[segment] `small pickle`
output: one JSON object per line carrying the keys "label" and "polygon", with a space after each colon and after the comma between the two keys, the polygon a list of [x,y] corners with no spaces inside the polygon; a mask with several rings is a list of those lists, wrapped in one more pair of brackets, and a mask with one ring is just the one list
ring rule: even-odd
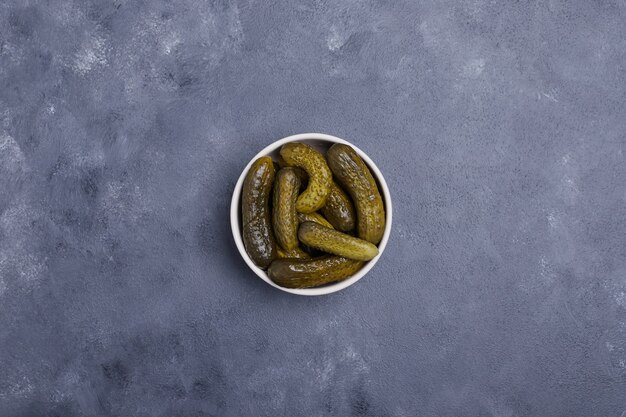
{"label": "small pickle", "polygon": [[281,147],[280,154],[286,164],[303,168],[308,175],[308,183],[307,187],[298,198],[296,202],[296,210],[303,213],[311,213],[317,211],[325,205],[329,193],[332,180],[332,174],[323,155],[309,145],[297,142],[290,142]]}
{"label": "small pickle", "polygon": [[355,205],[357,216],[357,236],[374,244],[378,244],[382,238],[385,228],[385,211],[382,199],[375,180],[367,166],[353,148],[347,145],[336,143],[327,152],[328,163],[337,180],[350,195]]}
{"label": "small pickle", "polygon": [[363,266],[363,262],[336,256],[329,255],[311,259],[280,259],[273,261],[268,270],[269,277],[278,285],[287,288],[309,288],[340,281],[354,274]]}
{"label": "small pickle", "polygon": [[275,235],[277,242],[284,250],[288,252],[298,247],[297,228],[298,230],[298,219],[295,205],[298,197],[300,185],[300,181],[293,168],[287,167],[279,170],[274,181],[273,198],[273,210],[272,217]]}
{"label": "small pickle", "polygon": [[266,269],[276,257],[276,245],[272,227],[269,206],[269,199],[275,174],[274,166],[271,157],[261,157],[252,164],[244,180],[242,191],[242,214],[243,240],[246,251],[254,263],[261,268]]}
{"label": "small pickle", "polygon": [[320,211],[333,226],[335,229],[346,232],[353,230],[355,228],[356,218],[355,210],[349,196],[342,190],[340,186],[333,181],[328,198],[325,205]]}
{"label": "small pickle", "polygon": [[378,248],[371,243],[362,239],[356,238],[336,230],[322,226],[313,222],[304,222],[299,226],[298,236],[301,242],[306,245],[328,253],[356,260],[367,261],[378,255]]}

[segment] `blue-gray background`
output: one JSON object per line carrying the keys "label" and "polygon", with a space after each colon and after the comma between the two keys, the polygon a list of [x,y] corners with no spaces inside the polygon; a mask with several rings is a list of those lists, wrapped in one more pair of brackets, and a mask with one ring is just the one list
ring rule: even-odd
{"label": "blue-gray background", "polygon": [[[0,416],[5,417],[56,416],[395,416],[502,417],[543,416],[618,417],[626,415],[626,7],[625,1],[353,1],[129,1],[11,1],[0,2]],[[280,137],[307,131],[327,132],[353,141],[375,160],[389,183],[395,205],[393,233],[385,255],[366,278],[341,293],[318,298],[295,297],[273,289],[250,273],[231,242],[228,213],[232,188],[243,167],[258,150]]]}

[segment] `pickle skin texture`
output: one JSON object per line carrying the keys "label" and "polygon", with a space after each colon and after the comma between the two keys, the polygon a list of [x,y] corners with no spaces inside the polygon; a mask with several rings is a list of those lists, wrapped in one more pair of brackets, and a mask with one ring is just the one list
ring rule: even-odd
{"label": "pickle skin texture", "polygon": [[320,214],[316,212],[314,213],[305,214],[303,213],[298,213],[297,215],[300,223],[303,223],[307,221],[314,222],[326,227],[331,228],[333,228],[332,224],[325,218]]}
{"label": "pickle skin texture", "polygon": [[325,205],[330,190],[330,186],[332,182],[332,174],[323,155],[307,144],[295,142],[284,144],[279,152],[281,156],[288,165],[302,168],[308,175],[308,183],[307,187],[298,198],[296,202],[296,210],[303,213],[311,213],[317,211]]}
{"label": "pickle skin texture", "polygon": [[277,255],[278,259],[283,259],[287,258],[294,259],[306,259],[310,258],[310,255],[299,247],[296,247],[295,249],[288,251],[284,251],[279,245],[277,248]]}
{"label": "pickle skin texture", "polygon": [[299,244],[297,234],[299,221],[297,215],[295,204],[298,197],[300,186],[300,181],[293,168],[287,167],[278,171],[275,178],[273,192],[273,210],[272,217],[275,236],[278,245],[287,252],[291,251],[297,248]]}
{"label": "pickle skin texture", "polygon": [[320,211],[333,226],[335,229],[346,232],[354,229],[356,222],[356,215],[354,207],[348,195],[333,181],[328,198],[324,207]]}
{"label": "pickle skin texture", "polygon": [[378,255],[378,248],[371,243],[362,239],[356,238],[336,230],[325,227],[313,222],[305,222],[300,225],[298,233],[298,237],[302,243],[325,252],[355,260],[368,261]]}
{"label": "pickle skin texture", "polygon": [[375,180],[366,164],[350,146],[336,143],[327,151],[327,158],[329,166],[338,181],[352,198],[356,209],[357,217],[357,233],[358,237],[377,245],[382,238],[385,228],[385,212],[383,202]]}
{"label": "pickle skin texture", "polygon": [[329,255],[316,258],[299,260],[291,259],[280,259],[273,261],[268,270],[269,278],[278,285],[287,288],[309,288],[340,281],[354,275],[363,266],[364,262],[349,259],[342,257]]}
{"label": "pickle skin texture", "polygon": [[275,175],[275,169],[271,157],[261,157],[252,164],[243,182],[242,195],[242,212],[243,240],[246,251],[254,263],[259,267],[263,269],[267,268],[276,257],[276,244],[272,228],[269,204],[270,195]]}

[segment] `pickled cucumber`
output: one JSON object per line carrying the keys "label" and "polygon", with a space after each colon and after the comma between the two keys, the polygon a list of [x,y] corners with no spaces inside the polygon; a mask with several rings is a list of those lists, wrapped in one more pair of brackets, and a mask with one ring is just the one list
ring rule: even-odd
{"label": "pickled cucumber", "polygon": [[366,261],[370,260],[378,254],[378,248],[371,243],[362,239],[356,238],[336,230],[325,227],[313,222],[305,222],[300,225],[298,232],[298,237],[302,243],[325,252],[355,260]]}
{"label": "pickled cucumber", "polygon": [[274,181],[273,196],[273,209],[272,218],[275,236],[277,242],[281,248],[288,252],[298,247],[298,241],[297,232],[299,223],[295,206],[298,197],[300,186],[300,181],[293,168],[287,167],[279,170]]}
{"label": "pickled cucumber", "polygon": [[342,257],[329,255],[316,258],[300,260],[290,259],[280,259],[273,261],[268,270],[269,277],[278,285],[288,288],[308,288],[322,285],[334,282],[340,281],[354,274],[363,266],[364,262],[349,259]]}
{"label": "pickled cucumber", "polygon": [[330,190],[330,186],[332,182],[332,174],[323,155],[307,144],[295,142],[284,144],[280,151],[280,155],[288,165],[300,167],[304,169],[308,176],[308,183],[307,187],[298,198],[296,202],[296,210],[303,213],[311,213],[317,211],[325,205]]}
{"label": "pickled cucumber", "polygon": [[325,205],[320,211],[333,226],[335,229],[346,232],[354,229],[356,221],[356,216],[354,207],[348,195],[333,181],[331,185],[330,192]]}
{"label": "pickled cucumber", "polygon": [[271,157],[261,157],[252,164],[243,182],[242,197],[242,212],[243,240],[246,251],[254,263],[261,268],[267,268],[276,256],[276,245],[272,225],[269,207],[269,199],[275,174],[274,166]]}
{"label": "pickled cucumber", "polygon": [[378,244],[382,238],[385,228],[385,212],[383,202],[375,180],[366,164],[350,146],[336,143],[327,152],[328,164],[339,183],[351,196],[355,206],[357,215],[357,233],[359,238]]}

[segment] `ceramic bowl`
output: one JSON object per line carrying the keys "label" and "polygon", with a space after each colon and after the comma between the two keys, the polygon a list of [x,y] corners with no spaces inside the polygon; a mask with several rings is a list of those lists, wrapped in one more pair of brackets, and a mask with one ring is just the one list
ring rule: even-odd
{"label": "ceramic bowl", "polygon": [[[337,137],[325,134],[315,133],[306,133],[290,136],[276,141],[265,148],[253,157],[243,170],[235,186],[231,202],[230,218],[233,237],[240,254],[251,270],[266,283],[276,288],[289,293],[308,296],[323,295],[337,292],[354,284],[367,274],[374,266],[383,254],[390,235],[392,223],[392,205],[388,187],[382,174],[375,164],[365,153],[352,143]],[[285,144],[290,142],[302,142],[310,145],[325,154],[326,150],[335,143],[350,145],[366,163],[377,182],[385,205],[386,219],[386,225],[382,239],[378,246],[379,253],[376,257],[369,261],[355,274],[342,281],[314,288],[298,289],[284,288],[274,283],[265,271],[255,265],[245,250],[242,235],[241,202],[242,188],[245,176],[253,162],[261,156],[270,156],[277,162],[280,148]]]}

